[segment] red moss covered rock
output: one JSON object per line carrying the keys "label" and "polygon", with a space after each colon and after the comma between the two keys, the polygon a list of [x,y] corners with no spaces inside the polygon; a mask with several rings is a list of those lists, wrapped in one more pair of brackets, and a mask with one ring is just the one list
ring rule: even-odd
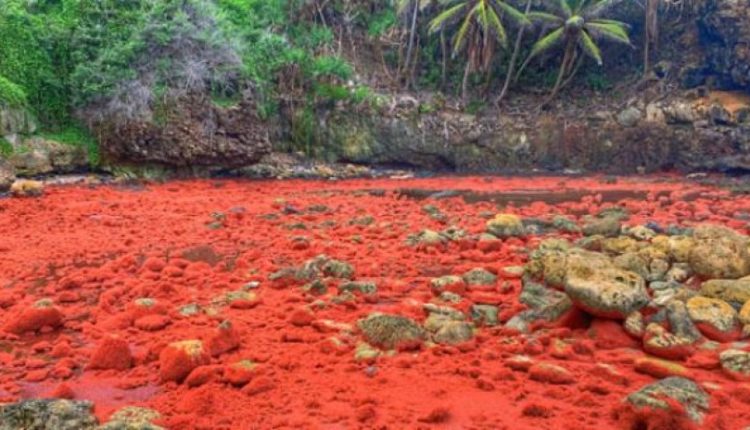
{"label": "red moss covered rock", "polygon": [[128,343],[123,339],[115,337],[105,337],[99,344],[97,348],[91,357],[88,367],[91,369],[96,369],[107,370],[111,369],[118,370],[124,370],[128,369],[132,366],[133,358]]}
{"label": "red moss covered rock", "polygon": [[160,377],[163,382],[181,382],[196,368],[209,362],[209,357],[200,340],[186,340],[172,343],[162,350],[159,357],[160,372]]}
{"label": "red moss covered rock", "polygon": [[22,311],[14,317],[11,317],[4,327],[4,331],[15,334],[20,334],[39,330],[45,327],[57,328],[63,324],[63,314],[60,309],[54,306],[51,300],[43,299],[38,301],[32,306]]}

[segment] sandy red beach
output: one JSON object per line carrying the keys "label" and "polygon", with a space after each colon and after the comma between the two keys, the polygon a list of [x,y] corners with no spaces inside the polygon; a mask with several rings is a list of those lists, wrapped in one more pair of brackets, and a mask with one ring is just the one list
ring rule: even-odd
{"label": "sandy red beach", "polygon": [[[169,429],[566,429],[663,429],[672,428],[743,429],[750,425],[750,383],[728,377],[719,369],[718,350],[702,350],[681,363],[690,378],[712,389],[710,406],[700,426],[678,418],[676,413],[641,417],[624,407],[624,397],[659,378],[660,368],[650,369],[643,348],[616,323],[605,319],[575,319],[523,335],[501,325],[525,308],[519,301],[521,275],[505,269],[526,264],[528,251],[549,235],[578,239],[577,233],[549,233],[504,239],[495,246],[480,246],[472,237],[484,232],[487,214],[510,213],[527,218],[564,214],[574,220],[617,205],[630,211],[626,225],[652,224],[690,226],[708,221],[748,233],[750,197],[696,184],[675,176],[633,178],[519,178],[481,177],[384,180],[310,181],[269,181],[197,180],[140,186],[63,186],[47,188],[42,198],[0,198],[0,403],[40,397],[61,397],[94,402],[94,411],[102,422],[123,405],[151,407],[162,415],[155,423]],[[478,328],[472,340],[459,345],[421,345],[368,360],[354,359],[362,337],[356,322],[374,312],[403,315],[422,323],[426,316],[423,304],[436,301],[429,281],[443,275],[460,275],[479,266],[499,276],[495,285],[464,288],[457,309],[467,313],[474,302],[498,305],[500,326]],[[268,279],[280,270],[298,266],[321,254],[352,264],[354,280],[374,282],[378,292],[337,301],[335,283],[322,295],[303,290],[303,282]],[[440,231],[452,224],[466,231],[468,238],[430,247],[409,246],[407,238],[425,229]],[[447,190],[473,191],[426,200],[420,197]],[[530,369],[510,358],[522,354],[534,359]],[[438,208],[443,217],[432,217],[422,209],[427,203]],[[561,366],[569,372],[562,379],[544,366]]]}

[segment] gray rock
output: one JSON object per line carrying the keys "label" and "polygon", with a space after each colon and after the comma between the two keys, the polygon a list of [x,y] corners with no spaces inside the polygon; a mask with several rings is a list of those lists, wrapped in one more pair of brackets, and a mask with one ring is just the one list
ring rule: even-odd
{"label": "gray rock", "polygon": [[678,336],[694,342],[701,338],[701,334],[689,316],[686,305],[682,302],[676,300],[669,303],[666,308],[667,315],[667,319],[670,325],[671,332]]}
{"label": "gray rock", "polygon": [[483,268],[476,268],[464,273],[463,278],[464,282],[468,285],[492,285],[496,284],[497,276]]}
{"label": "gray rock", "polygon": [[357,292],[366,295],[372,295],[377,294],[377,286],[374,282],[358,281],[349,281],[342,283],[339,287],[339,293],[348,292]]}
{"label": "gray rock", "polygon": [[617,115],[617,122],[621,125],[625,127],[633,127],[638,124],[641,118],[642,114],[638,108],[634,107],[629,107],[622,111]]}
{"label": "gray rock", "polygon": [[84,430],[95,429],[99,423],[92,413],[93,403],[86,401],[75,401],[56,399],[46,399],[44,400],[28,400],[16,403],[0,406],[0,430]]}
{"label": "gray rock", "polygon": [[472,324],[462,321],[457,321],[449,321],[442,325],[432,338],[436,343],[441,344],[454,345],[466,342],[472,339],[474,335]]}
{"label": "gray rock", "polygon": [[386,349],[412,349],[420,346],[425,337],[425,331],[418,323],[406,317],[395,315],[377,314],[373,314],[359,321],[358,325],[368,343]]}
{"label": "gray rock", "polygon": [[694,421],[701,422],[704,414],[709,409],[709,395],[696,383],[689,379],[681,377],[669,377],[650,384],[627,396],[626,401],[637,408],[641,408],[646,407],[650,408],[669,409],[669,404],[663,399],[666,397],[676,400],[684,407],[688,417]]}
{"label": "gray rock", "polygon": [[601,218],[593,218],[589,217],[585,222],[582,229],[584,235],[589,236],[600,235],[610,237],[614,237],[619,235],[621,230],[621,223],[619,218],[614,216],[606,216]]}
{"label": "gray rock", "polygon": [[108,422],[101,426],[98,430],[163,430],[162,427],[155,425],[151,422],[161,417],[159,413],[151,409],[131,406],[127,406],[112,414]]}
{"label": "gray rock", "polygon": [[488,326],[496,326],[498,323],[498,307],[493,305],[480,304],[476,304],[471,306],[470,310],[470,314],[472,319],[477,325]]}
{"label": "gray rock", "polygon": [[720,355],[720,360],[722,368],[729,376],[741,380],[746,380],[750,379],[750,352],[736,349],[730,349],[723,351]]}

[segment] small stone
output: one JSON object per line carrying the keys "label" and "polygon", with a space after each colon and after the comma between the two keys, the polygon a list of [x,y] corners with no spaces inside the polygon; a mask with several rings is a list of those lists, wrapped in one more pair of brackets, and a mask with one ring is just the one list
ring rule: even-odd
{"label": "small stone", "polygon": [[536,381],[560,385],[575,384],[575,376],[566,369],[560,366],[544,362],[540,362],[532,365],[529,369],[529,374],[531,379]]}
{"label": "small stone", "polygon": [[430,284],[433,294],[438,295],[444,292],[449,292],[460,295],[464,294],[466,289],[466,284],[462,277],[450,275],[437,278],[431,280]]}
{"label": "small stone", "polygon": [[685,303],[677,300],[674,300],[666,306],[667,318],[671,331],[677,336],[694,342],[699,340],[701,338],[701,334],[691,318]]}
{"label": "small stone", "polygon": [[666,360],[650,357],[643,357],[635,360],[634,367],[637,372],[649,375],[658,378],[663,378],[673,376],[686,376],[689,372],[685,367],[673,361]]}
{"label": "small stone", "polygon": [[478,325],[483,326],[496,326],[498,323],[498,315],[499,311],[498,307],[493,305],[480,304],[476,304],[471,306],[470,311],[471,317],[474,322]]}
{"label": "small stone", "polygon": [[250,309],[255,307],[261,303],[261,299],[255,292],[251,291],[240,290],[238,291],[231,291],[224,296],[224,299],[229,306],[234,309]]}
{"label": "small stone", "polygon": [[206,339],[206,348],[211,357],[215,357],[238,348],[240,344],[240,337],[229,320],[225,320],[220,323],[210,336]]}
{"label": "small stone", "polygon": [[701,422],[704,414],[709,409],[709,396],[700,386],[693,381],[683,377],[676,376],[666,378],[644,387],[638,391],[627,396],[626,401],[637,408],[647,408],[670,409],[670,403],[664,398],[668,398],[678,402],[682,405],[688,417],[694,421]]}
{"label": "small stone", "polygon": [[249,360],[240,360],[225,367],[224,372],[224,377],[226,381],[235,386],[241,387],[248,383],[255,375],[257,371],[256,370],[257,364]]}
{"label": "small stone", "polygon": [[483,268],[476,268],[467,272],[463,275],[463,279],[466,284],[470,286],[488,286],[496,284],[497,276]]}
{"label": "small stone", "polygon": [[349,281],[343,283],[338,287],[339,293],[348,292],[359,293],[368,296],[372,296],[377,294],[377,286],[374,282],[358,281]]}
{"label": "small stone", "polygon": [[708,225],[702,225],[695,229],[693,236],[696,242],[689,252],[689,262],[691,267],[696,274],[705,279],[736,279],[750,274],[750,254],[748,250],[748,238],[731,229],[722,226]]}
{"label": "small stone", "polygon": [[624,322],[624,328],[626,332],[632,336],[637,339],[642,339],[645,333],[645,329],[646,325],[642,314],[638,311],[633,312],[627,316]]}
{"label": "small stone", "polygon": [[741,381],[750,382],[750,352],[736,349],[729,349],[722,352],[719,357],[722,368],[725,373],[732,378]]}
{"label": "small stone", "polygon": [[366,343],[362,342],[356,346],[354,357],[356,361],[360,361],[369,362],[373,361],[382,354],[378,349],[377,349]]}

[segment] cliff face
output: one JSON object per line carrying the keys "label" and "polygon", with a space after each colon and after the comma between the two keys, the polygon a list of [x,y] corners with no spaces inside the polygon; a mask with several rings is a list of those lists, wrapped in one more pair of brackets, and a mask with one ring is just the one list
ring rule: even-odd
{"label": "cliff face", "polygon": [[707,60],[707,74],[716,78],[718,84],[726,88],[736,88],[750,91],[750,0],[718,0],[709,2],[703,18],[700,20],[701,40],[705,48]]}

